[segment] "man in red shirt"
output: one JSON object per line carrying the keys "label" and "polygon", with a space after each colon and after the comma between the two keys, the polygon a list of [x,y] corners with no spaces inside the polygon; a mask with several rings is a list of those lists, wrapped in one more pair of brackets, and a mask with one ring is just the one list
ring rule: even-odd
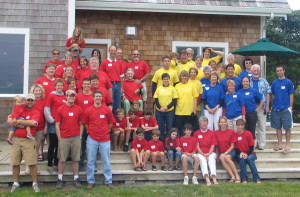
{"label": "man in red shirt", "polygon": [[35,137],[36,132],[36,128],[38,124],[40,118],[40,114],[38,110],[34,109],[35,100],[35,96],[33,94],[29,94],[26,98],[25,107],[24,111],[21,115],[25,120],[18,120],[14,123],[10,117],[7,122],[13,126],[17,128],[14,134],[12,149],[10,160],[12,166],[13,178],[13,183],[12,187],[10,191],[12,193],[20,187],[19,183],[20,165],[23,158],[26,165],[28,165],[31,173],[33,190],[38,193],[40,190],[37,183],[37,169],[36,162],[37,164],[36,145],[36,141],[26,137],[27,132],[26,131],[26,127],[29,126],[32,133]]}
{"label": "man in red shirt", "polygon": [[124,60],[123,57],[123,50],[121,48],[117,48],[116,57],[118,61],[119,59],[121,66],[122,72],[125,73],[127,65],[127,60]]}
{"label": "man in red shirt", "polygon": [[75,105],[75,98],[76,92],[73,90],[66,90],[66,97],[67,101],[66,104],[59,107],[55,118],[55,122],[56,134],[59,142],[58,153],[59,162],[58,165],[58,179],[56,189],[62,189],[63,183],[62,179],[63,177],[63,172],[65,167],[65,163],[69,154],[71,155],[73,171],[74,175],[74,186],[78,189],[81,185],[79,179],[79,165],[81,145],[81,138],[83,131],[83,124],[81,123],[82,109],[77,105]]}
{"label": "man in red shirt", "polygon": [[55,64],[56,68],[58,65],[63,65],[64,63],[64,62],[60,60],[60,51],[57,49],[53,49],[52,52],[52,57],[50,61],[46,62],[44,68],[43,72],[46,73],[46,69],[48,64],[51,63]]}
{"label": "man in red shirt", "polygon": [[45,99],[47,99],[48,95],[53,91],[55,90],[55,86],[54,84],[55,80],[54,76],[56,68],[56,65],[54,63],[50,63],[45,66],[45,68],[46,68],[44,76],[43,76],[39,78],[35,81],[35,84],[39,84],[42,85],[45,91]]}
{"label": "man in red shirt", "polygon": [[101,91],[97,90],[93,94],[94,104],[88,108],[86,110],[83,117],[83,123],[89,135],[87,139],[87,156],[88,160],[87,167],[87,189],[92,189],[95,184],[94,169],[95,171],[95,163],[97,156],[99,150],[102,162],[102,169],[105,179],[105,184],[110,188],[115,188],[112,184],[112,175],[110,161],[110,134],[109,132],[113,124],[114,120],[113,114],[110,109],[106,106],[102,104],[102,95]]}
{"label": "man in red shirt", "polygon": [[113,45],[109,47],[109,53],[110,55],[106,60],[102,61],[100,68],[100,70],[104,72],[108,75],[113,86],[113,112],[117,111],[116,110],[116,109],[121,108],[121,91],[122,87],[121,80],[124,76],[124,72],[122,72],[121,64],[119,60],[116,59],[116,46]]}
{"label": "man in red shirt", "polygon": [[146,62],[142,60],[140,60],[140,52],[137,50],[133,50],[132,53],[132,60],[131,62],[127,64],[127,66],[126,70],[129,68],[135,69],[134,70],[135,73],[134,78],[136,82],[136,83],[140,83],[143,85],[144,91],[143,90],[144,94],[142,96],[144,101],[148,100],[147,99],[147,87],[145,82],[150,74],[151,70]]}

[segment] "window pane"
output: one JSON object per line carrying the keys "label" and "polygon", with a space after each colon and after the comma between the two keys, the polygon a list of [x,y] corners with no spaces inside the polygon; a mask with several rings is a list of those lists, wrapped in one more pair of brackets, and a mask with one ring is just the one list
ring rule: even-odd
{"label": "window pane", "polygon": [[15,34],[0,34],[0,70],[1,68],[0,77],[0,94],[23,94],[24,70],[24,65],[25,35]]}

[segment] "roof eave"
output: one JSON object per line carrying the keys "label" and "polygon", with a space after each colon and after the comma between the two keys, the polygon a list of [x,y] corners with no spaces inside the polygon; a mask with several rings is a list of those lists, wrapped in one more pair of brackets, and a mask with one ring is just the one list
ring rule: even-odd
{"label": "roof eave", "polygon": [[100,10],[121,11],[125,11],[148,12],[171,13],[177,13],[200,14],[225,15],[232,15],[255,16],[270,16],[271,13],[274,13],[274,16],[282,17],[286,17],[286,15],[291,13],[292,9],[277,8],[241,7],[216,6],[189,5],[175,4],[177,5],[171,4],[165,4],[143,3],[114,2],[89,1],[76,1],[76,10]]}

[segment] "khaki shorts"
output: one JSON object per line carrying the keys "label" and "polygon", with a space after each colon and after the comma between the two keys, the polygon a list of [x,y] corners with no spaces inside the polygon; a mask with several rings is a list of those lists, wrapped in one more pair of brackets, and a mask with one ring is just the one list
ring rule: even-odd
{"label": "khaki shorts", "polygon": [[59,140],[58,149],[58,158],[60,162],[66,162],[67,159],[70,153],[72,161],[80,161],[81,147],[81,140],[79,136],[73,136],[75,137],[61,138],[60,142]]}
{"label": "khaki shorts", "polygon": [[41,131],[37,131],[36,134],[35,138],[37,142],[40,141],[44,140],[46,137],[44,134],[44,130],[39,130]]}
{"label": "khaki shorts", "polygon": [[14,137],[13,140],[12,150],[10,159],[11,165],[15,166],[20,164],[23,158],[25,161],[26,165],[36,165],[37,161],[36,148],[36,142],[34,139],[18,137]]}

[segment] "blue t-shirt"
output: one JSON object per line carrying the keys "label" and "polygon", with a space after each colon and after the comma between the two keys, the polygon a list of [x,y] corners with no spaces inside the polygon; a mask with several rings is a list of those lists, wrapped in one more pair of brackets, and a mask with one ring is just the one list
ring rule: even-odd
{"label": "blue t-shirt", "polygon": [[202,85],[203,88],[211,85],[209,84],[211,83],[209,79],[205,78],[203,78],[199,81],[201,81]]}
{"label": "blue t-shirt", "polygon": [[209,108],[212,108],[211,109],[217,106],[220,102],[220,100],[224,98],[224,92],[222,86],[217,84],[217,85],[213,87],[210,85],[203,88],[203,91],[202,98],[207,100],[207,105],[208,103]]}
{"label": "blue t-shirt", "polygon": [[260,80],[254,80],[252,77],[253,87],[253,88],[257,90],[258,91],[259,91],[258,82]]}
{"label": "blue t-shirt", "polygon": [[274,110],[283,110],[289,107],[290,107],[290,94],[294,94],[294,87],[292,83],[289,79],[285,78],[281,80],[279,79],[277,79],[272,82],[271,90],[273,95],[274,95],[273,104],[272,106]]}
{"label": "blue t-shirt", "polygon": [[[237,77],[229,78],[232,80],[236,83],[235,90],[236,92],[240,89],[242,88],[241,83],[241,79]],[[226,84],[229,79],[228,77],[227,77],[223,79],[220,84],[222,86],[225,93],[228,91],[227,86]]]}
{"label": "blue t-shirt", "polygon": [[251,80],[252,78],[252,73],[245,70],[244,70],[240,73],[239,77],[241,80],[244,76],[248,76]]}
{"label": "blue t-shirt", "polygon": [[242,106],[244,106],[244,101],[242,95],[238,92],[233,93],[235,94],[225,94],[224,99],[224,108],[226,108],[226,117],[229,119],[233,119],[237,117],[242,115]]}
{"label": "blue t-shirt", "polygon": [[250,88],[246,89],[241,89],[238,91],[242,96],[245,103],[246,113],[250,113],[256,110],[256,106],[257,101],[260,102],[262,101],[263,95],[253,88]]}

